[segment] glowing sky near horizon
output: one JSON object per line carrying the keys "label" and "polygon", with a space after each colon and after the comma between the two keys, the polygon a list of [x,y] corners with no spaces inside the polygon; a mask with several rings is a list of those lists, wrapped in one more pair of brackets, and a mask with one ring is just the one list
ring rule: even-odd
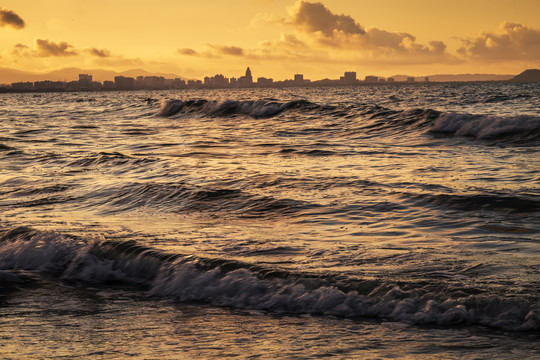
{"label": "glowing sky near horizon", "polygon": [[[449,2],[426,0],[367,0],[361,1],[339,0],[308,1],[286,0],[211,0],[189,1],[165,0],[102,0],[84,1],[62,0],[4,0],[0,5],[0,67],[42,72],[74,66],[86,69],[100,68],[120,71],[134,68],[173,73],[187,77],[199,77],[221,73],[227,76],[239,76],[248,65],[254,70],[254,76],[266,76],[281,80],[301,71],[308,78],[338,77],[345,71],[356,71],[360,76],[372,74],[388,76],[398,73],[416,75],[443,73],[518,73],[527,68],[540,68],[540,0],[456,0]],[[23,27],[15,15],[25,22]]]}

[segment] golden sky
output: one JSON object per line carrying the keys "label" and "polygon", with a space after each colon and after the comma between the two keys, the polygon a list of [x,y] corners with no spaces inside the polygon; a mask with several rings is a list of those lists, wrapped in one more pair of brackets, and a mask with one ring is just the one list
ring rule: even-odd
{"label": "golden sky", "polygon": [[251,66],[254,77],[265,76],[278,80],[292,77],[294,73],[304,73],[307,79],[337,78],[345,71],[356,71],[359,77],[370,75],[388,76],[397,74],[424,75],[443,73],[485,73],[516,74],[527,68],[540,68],[540,0],[324,0],[320,1],[270,0],[3,0],[0,5],[0,67],[42,72],[68,67],[122,71],[135,68],[142,68],[149,71],[174,73],[191,79],[221,73],[228,77],[241,75],[246,66]]}

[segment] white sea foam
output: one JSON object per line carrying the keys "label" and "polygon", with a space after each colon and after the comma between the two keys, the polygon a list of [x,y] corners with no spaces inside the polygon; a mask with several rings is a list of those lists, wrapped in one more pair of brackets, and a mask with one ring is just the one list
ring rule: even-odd
{"label": "white sea foam", "polygon": [[524,115],[509,117],[503,117],[483,115],[474,115],[463,113],[442,113],[434,122],[431,131],[436,132],[448,133],[460,136],[469,136],[481,139],[486,139],[519,133],[534,131],[540,131],[540,117]]}
{"label": "white sea foam", "polygon": [[331,282],[283,274],[279,276],[261,276],[254,270],[239,264],[234,265],[235,270],[229,271],[218,265],[207,266],[199,259],[181,256],[167,256],[151,249],[141,247],[133,243],[81,242],[53,233],[36,233],[30,236],[18,236],[0,243],[0,270],[31,270],[65,279],[93,283],[104,283],[112,281],[143,286],[151,295],[175,299],[182,302],[199,301],[218,306],[228,306],[242,309],[283,313],[329,315],[344,317],[372,317],[411,324],[434,324],[443,325],[467,323],[479,324],[512,330],[538,330],[540,326],[540,307],[524,299],[502,297],[498,295],[475,295],[447,296],[448,289],[426,290],[420,284],[415,288],[404,290],[391,282],[382,282],[370,291],[363,293],[353,290],[345,291]]}

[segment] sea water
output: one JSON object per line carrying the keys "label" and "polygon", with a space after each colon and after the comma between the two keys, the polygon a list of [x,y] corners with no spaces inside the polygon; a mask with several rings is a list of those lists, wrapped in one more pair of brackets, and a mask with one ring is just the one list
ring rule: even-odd
{"label": "sea water", "polygon": [[317,88],[0,94],[0,355],[4,358],[276,358],[398,358],[521,359],[539,356],[540,304],[540,84],[481,83],[477,84],[423,84]]}

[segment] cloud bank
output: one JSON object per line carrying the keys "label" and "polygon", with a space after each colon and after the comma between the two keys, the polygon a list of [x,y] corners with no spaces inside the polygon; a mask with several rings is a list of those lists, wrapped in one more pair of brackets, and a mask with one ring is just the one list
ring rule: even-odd
{"label": "cloud bank", "polygon": [[17,29],[21,29],[25,27],[25,23],[23,19],[13,11],[3,8],[0,7],[0,27],[9,26],[11,26]]}
{"label": "cloud bank", "polygon": [[490,32],[483,32],[476,36],[462,40],[462,46],[458,51],[459,55],[478,60],[489,61],[512,60],[540,60],[540,29],[534,29],[521,24],[517,24],[508,22],[503,22],[498,33]]}
{"label": "cloud bank", "polygon": [[224,56],[246,57],[253,60],[285,60],[327,63],[373,63],[398,64],[455,63],[459,61],[456,57],[447,53],[447,45],[441,41],[432,41],[427,44],[418,43],[414,35],[404,32],[391,32],[376,28],[366,28],[349,15],[335,13],[321,2],[312,2],[300,0],[291,7],[287,18],[280,19],[268,14],[260,14],[256,16],[257,21],[269,22],[283,27],[287,32],[282,34],[280,39],[261,42],[256,48],[242,48],[235,46],[207,45],[206,49],[199,51],[192,49],[178,49],[176,53],[186,56],[202,56],[208,58],[220,58]]}

